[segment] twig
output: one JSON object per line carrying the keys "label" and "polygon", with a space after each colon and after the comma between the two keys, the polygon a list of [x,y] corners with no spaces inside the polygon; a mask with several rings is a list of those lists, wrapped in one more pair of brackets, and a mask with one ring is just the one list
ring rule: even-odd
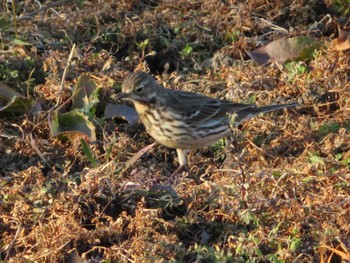
{"label": "twig", "polygon": [[61,0],[54,3],[52,3],[46,6],[41,7],[40,9],[32,12],[28,14],[17,18],[17,21],[23,20],[27,20],[32,18],[36,14],[51,8],[54,7],[58,6],[67,2],[78,2],[75,0]]}
{"label": "twig", "polygon": [[141,156],[154,147],[155,143],[151,143],[153,144],[150,144],[140,150],[135,154],[126,162],[125,167],[123,171],[125,171],[127,169],[133,164],[140,158],[141,158]]}
{"label": "twig", "polygon": [[62,95],[64,87],[64,84],[69,66],[73,56],[75,48],[75,44],[74,43],[72,47],[67,62],[67,64],[64,70],[61,81],[61,85],[56,104],[48,111],[48,122],[51,133],[52,135],[53,133],[53,132],[51,124],[51,116],[52,112],[58,108],[66,104],[60,105],[62,99]]}
{"label": "twig", "polygon": [[32,133],[29,134],[30,140],[30,142],[31,146],[34,150],[44,163],[48,165],[51,169],[52,168],[48,161],[47,160],[42,154],[38,147],[37,147],[34,139]]}
{"label": "twig", "polygon": [[270,26],[270,28],[271,28],[276,31],[281,31],[285,33],[288,33],[288,30],[275,24],[274,24],[271,22],[263,18],[260,19],[260,20]]}
{"label": "twig", "polygon": [[9,257],[10,256],[10,252],[13,247],[16,240],[20,232],[21,228],[21,224],[19,225],[14,237],[11,242],[6,253],[6,254],[5,258],[3,262],[5,263]]}
{"label": "twig", "polygon": [[18,37],[18,29],[17,22],[18,20],[16,16],[16,8],[15,1],[11,1],[12,3],[13,19],[15,31],[15,36],[17,40]]}
{"label": "twig", "polygon": [[328,19],[327,23],[325,24],[327,25],[332,22],[332,18],[330,14],[328,14],[325,16],[319,21],[314,22],[309,28],[309,32],[310,31],[314,29],[318,27],[317,26],[322,23],[323,23],[324,20]]}
{"label": "twig", "polygon": [[61,103],[62,95],[64,87],[64,83],[66,78],[67,72],[74,53],[75,47],[77,45],[73,44],[72,48],[67,61],[67,64],[64,70],[61,81],[61,87],[59,92],[59,96],[57,102],[55,106],[56,107]]}

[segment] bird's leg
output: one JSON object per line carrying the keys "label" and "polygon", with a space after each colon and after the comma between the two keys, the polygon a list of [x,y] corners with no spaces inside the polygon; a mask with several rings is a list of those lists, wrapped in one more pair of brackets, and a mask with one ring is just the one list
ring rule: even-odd
{"label": "bird's leg", "polygon": [[178,157],[178,162],[179,160],[180,167],[185,167],[187,163],[187,155],[189,152],[189,150],[183,149],[176,149],[176,150]]}
{"label": "bird's leg", "polygon": [[179,166],[172,174],[169,179],[170,182],[174,182],[178,174],[179,175],[181,173],[186,166],[187,160],[187,155],[189,151],[190,150],[180,149],[176,149],[178,157],[179,165]]}

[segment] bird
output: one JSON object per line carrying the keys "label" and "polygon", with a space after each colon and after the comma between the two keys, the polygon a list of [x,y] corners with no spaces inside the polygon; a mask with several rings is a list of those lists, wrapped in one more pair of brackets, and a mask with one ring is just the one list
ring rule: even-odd
{"label": "bird", "polygon": [[263,106],[259,107],[254,104],[237,103],[227,100],[212,98],[201,94],[185,91],[174,90],[166,88],[161,85],[149,74],[145,72],[134,72],[126,76],[122,83],[122,92],[119,97],[131,101],[132,101],[141,121],[145,127],[149,135],[157,142],[169,148],[176,149],[178,157],[179,167],[174,173],[182,170],[187,164],[187,155],[189,150],[202,148],[211,145],[232,133],[232,126],[236,126],[249,119],[260,114],[286,108],[294,107],[298,105],[297,103],[284,104]]}

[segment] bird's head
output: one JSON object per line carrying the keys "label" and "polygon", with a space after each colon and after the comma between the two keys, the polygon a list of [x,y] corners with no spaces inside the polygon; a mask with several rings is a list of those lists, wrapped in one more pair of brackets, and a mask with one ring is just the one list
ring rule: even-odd
{"label": "bird's head", "polygon": [[136,102],[145,103],[149,103],[151,104],[156,102],[158,96],[158,92],[161,86],[156,82],[152,76],[144,72],[136,72],[128,75],[124,80],[122,84],[122,98],[124,98]]}

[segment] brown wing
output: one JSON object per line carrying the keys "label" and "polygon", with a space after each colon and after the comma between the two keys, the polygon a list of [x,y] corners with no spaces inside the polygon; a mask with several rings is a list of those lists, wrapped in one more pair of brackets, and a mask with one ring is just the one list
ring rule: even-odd
{"label": "brown wing", "polygon": [[226,118],[228,113],[240,112],[241,111],[257,107],[254,105],[235,103],[228,101],[215,99],[198,94],[189,92],[177,91],[169,93],[169,98],[167,106],[177,113],[182,115],[185,121],[189,123],[203,122],[209,119],[213,119]]}

